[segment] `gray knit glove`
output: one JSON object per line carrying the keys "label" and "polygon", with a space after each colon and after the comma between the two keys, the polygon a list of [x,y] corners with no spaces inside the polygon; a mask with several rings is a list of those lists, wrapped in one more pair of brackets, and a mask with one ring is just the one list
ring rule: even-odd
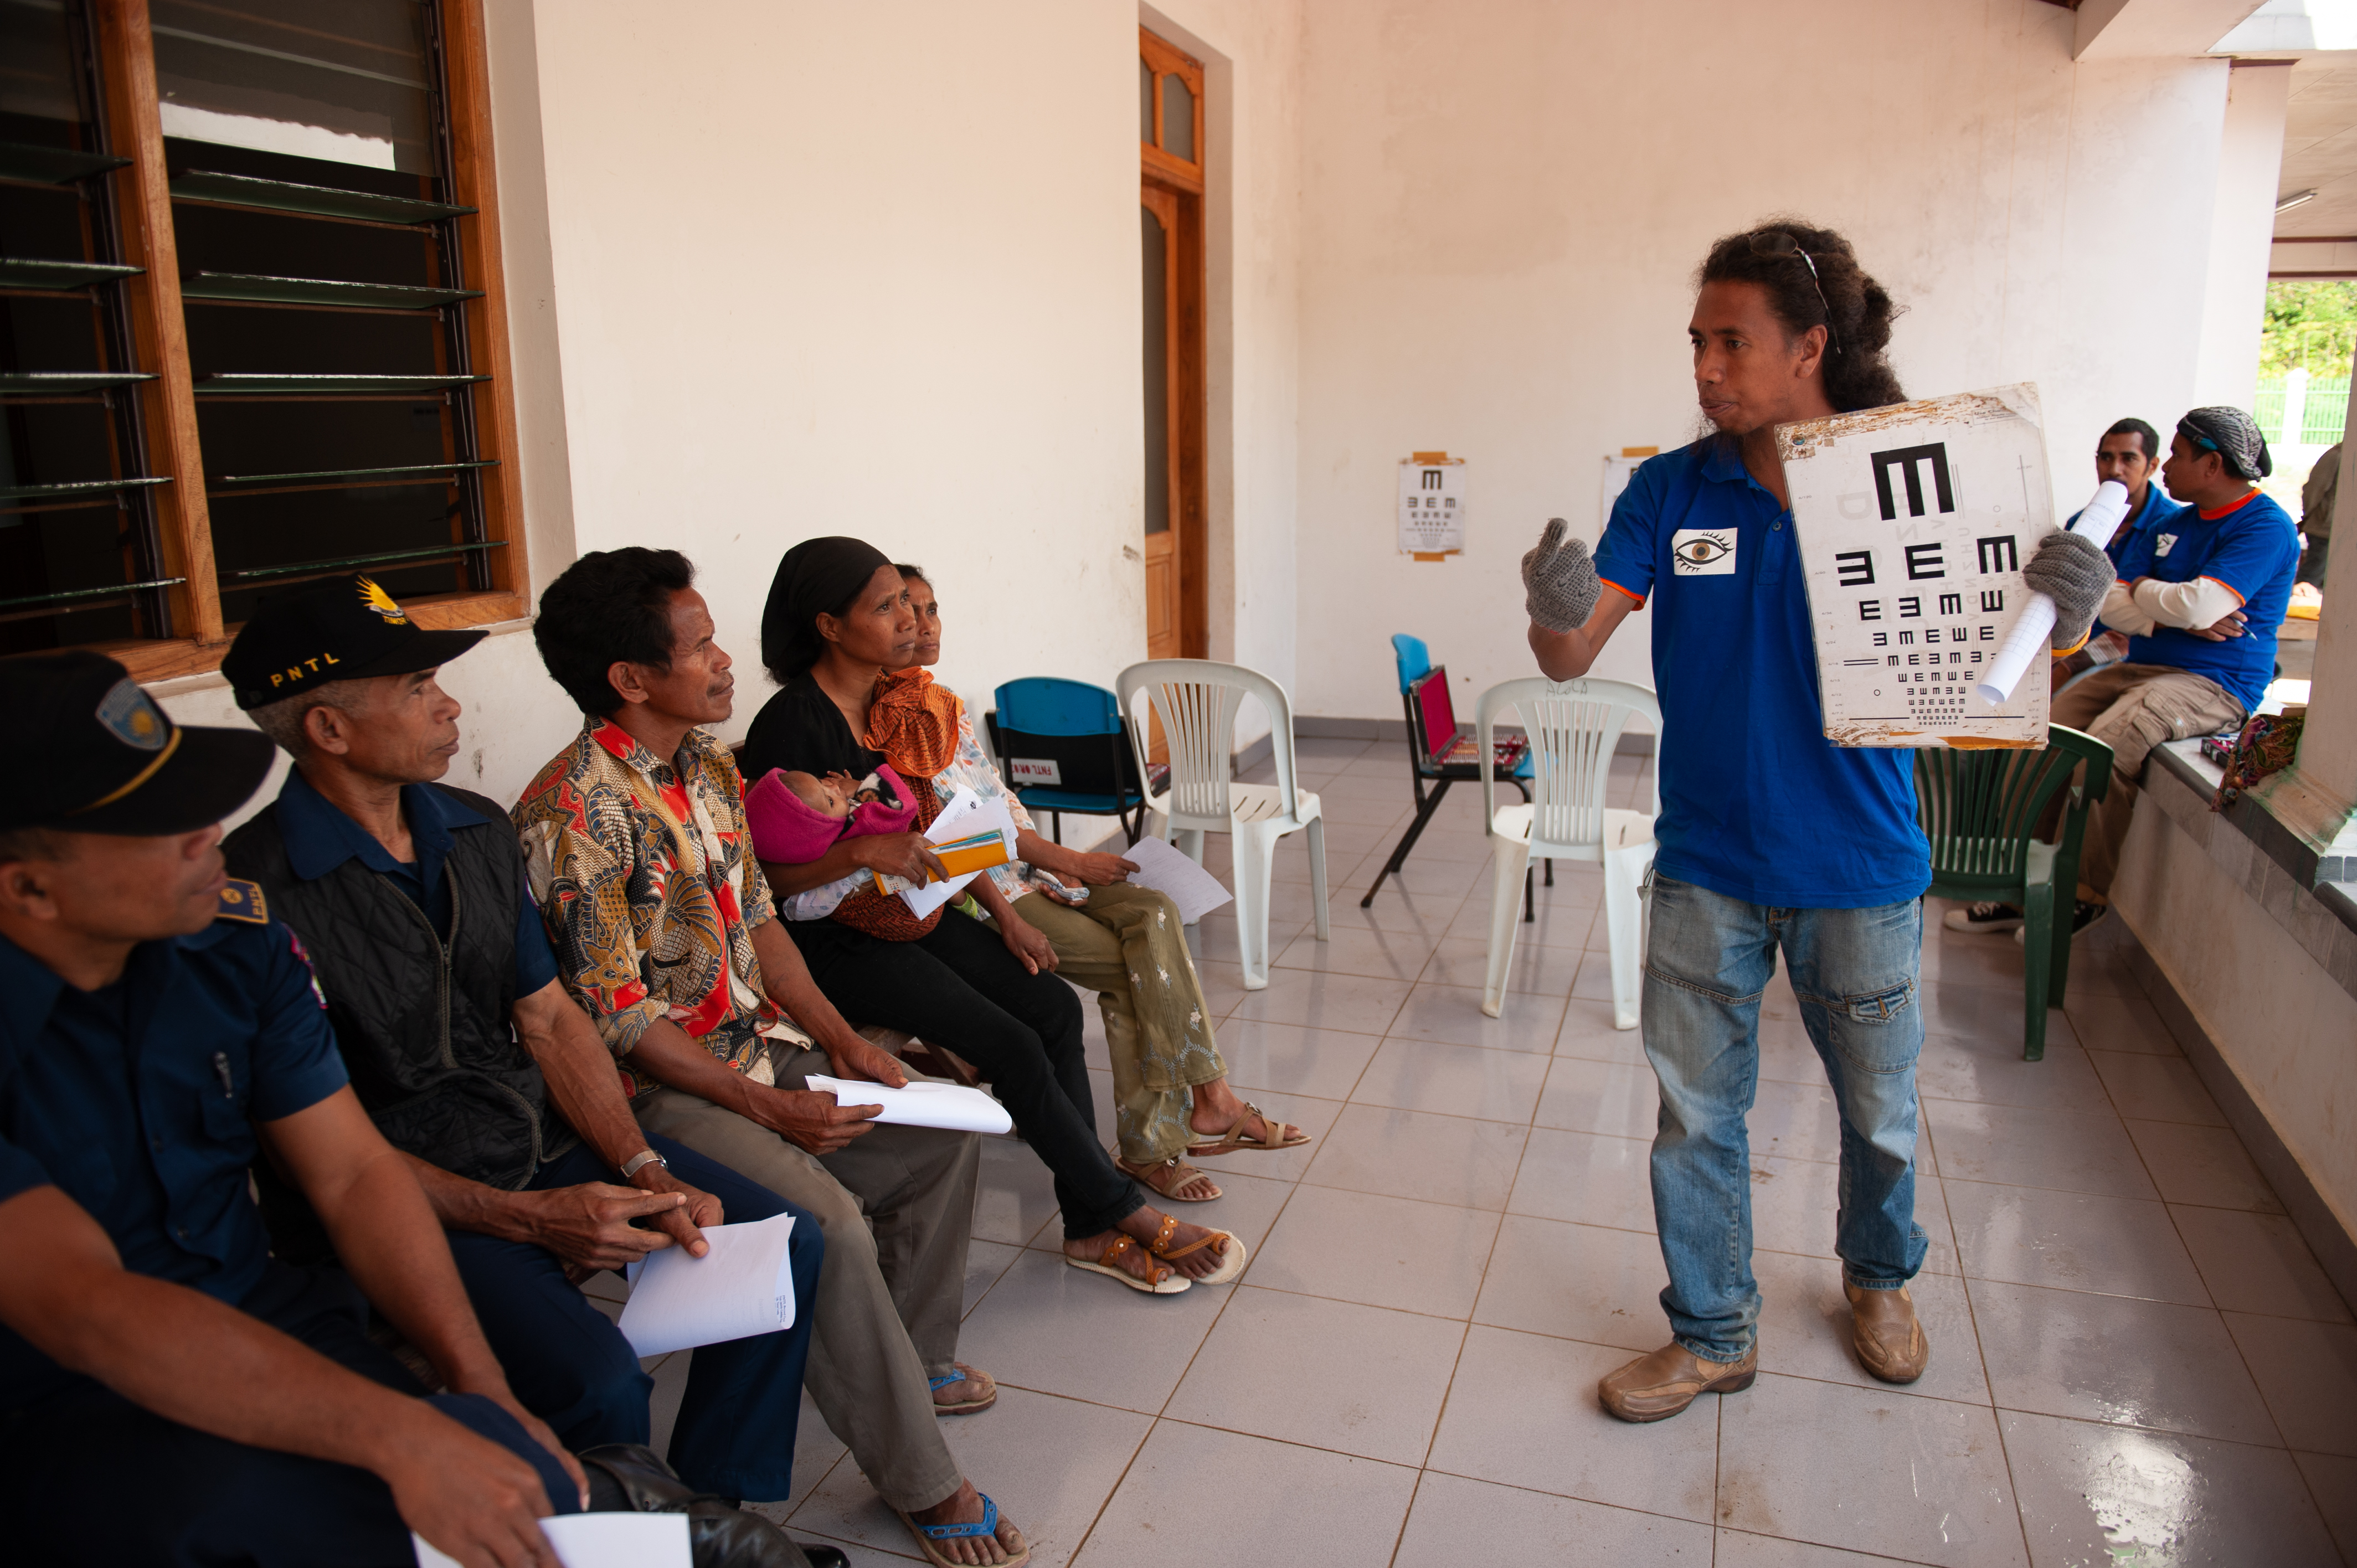
{"label": "gray knit glove", "polygon": [[1586,624],[1600,594],[1600,581],[1583,539],[1568,536],[1565,519],[1550,519],[1539,544],[1523,557],[1521,570],[1526,591],[1526,608],[1529,619],[1550,633],[1563,634]]}
{"label": "gray knit glove", "polygon": [[2117,579],[2111,561],[2101,547],[2067,531],[2059,530],[2046,534],[2022,570],[2027,586],[2053,599],[2057,611],[2050,647],[2057,651],[2074,648],[2085,639],[2105,596]]}

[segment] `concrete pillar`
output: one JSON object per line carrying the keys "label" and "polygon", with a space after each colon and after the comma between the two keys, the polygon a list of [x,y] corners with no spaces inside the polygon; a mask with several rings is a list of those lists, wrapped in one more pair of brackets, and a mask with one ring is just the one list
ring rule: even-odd
{"label": "concrete pillar", "polygon": [[2283,145],[2290,73],[2287,62],[2236,60],[2231,73],[2210,231],[2210,258],[2195,385],[2197,404],[2251,408],[2255,394],[2256,365]]}

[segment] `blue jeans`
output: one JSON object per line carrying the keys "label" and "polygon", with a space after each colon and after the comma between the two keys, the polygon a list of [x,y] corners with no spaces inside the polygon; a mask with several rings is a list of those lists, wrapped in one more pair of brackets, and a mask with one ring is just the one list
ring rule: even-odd
{"label": "blue jeans", "polygon": [[[729,1498],[770,1501],[788,1497],[823,1236],[815,1218],[725,1166],[666,1138],[648,1136],[675,1177],[720,1198],[727,1223],[759,1220],[791,1210],[797,1219],[788,1249],[797,1303],[796,1323],[788,1330],[703,1347],[694,1350],[667,1458],[689,1486]],[[491,1348],[506,1371],[513,1393],[570,1448],[650,1441],[651,1380],[619,1330],[568,1281],[558,1257],[538,1245],[457,1230],[447,1233],[452,1255]],[[538,1191],[616,1178],[584,1144],[540,1169],[529,1187]]]}
{"label": "blue jeans", "polygon": [[1841,1115],[1836,1249],[1847,1282],[1864,1289],[1899,1289],[1921,1269],[1929,1240],[1913,1219],[1918,1112],[1914,1072],[1924,1033],[1917,993],[1921,936],[1921,901],[1852,909],[1768,908],[1727,897],[1695,885],[1656,877],[1641,1018],[1646,1052],[1659,1078],[1661,1104],[1650,1167],[1658,1232],[1670,1282],[1660,1297],[1677,1342],[1699,1358],[1739,1360],[1754,1345],[1760,1297],[1751,1269],[1750,1167],[1746,1117],[1756,1098],[1760,1002],[1782,949],[1806,1029],[1825,1068]]}

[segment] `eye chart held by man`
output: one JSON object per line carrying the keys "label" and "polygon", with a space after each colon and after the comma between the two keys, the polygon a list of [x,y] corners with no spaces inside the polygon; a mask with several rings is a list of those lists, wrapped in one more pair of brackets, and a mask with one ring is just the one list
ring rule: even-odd
{"label": "eye chart held by man", "polygon": [[2037,389],[2025,383],[1781,425],[1776,435],[1803,564],[1814,632],[1826,738],[1846,746],[2037,746],[2048,736],[2049,681],[2035,675],[2012,684],[2010,697],[1994,705],[1975,693],[2033,596],[2020,570],[2055,524]]}

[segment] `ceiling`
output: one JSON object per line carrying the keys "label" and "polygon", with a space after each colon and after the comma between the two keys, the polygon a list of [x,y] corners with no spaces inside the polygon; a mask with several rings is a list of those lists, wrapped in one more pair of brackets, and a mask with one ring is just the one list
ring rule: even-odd
{"label": "ceiling", "polygon": [[2357,51],[2337,50],[2303,54],[2293,62],[2278,196],[2316,189],[2316,199],[2278,215],[2274,231],[2278,239],[2290,236],[2357,236]]}

